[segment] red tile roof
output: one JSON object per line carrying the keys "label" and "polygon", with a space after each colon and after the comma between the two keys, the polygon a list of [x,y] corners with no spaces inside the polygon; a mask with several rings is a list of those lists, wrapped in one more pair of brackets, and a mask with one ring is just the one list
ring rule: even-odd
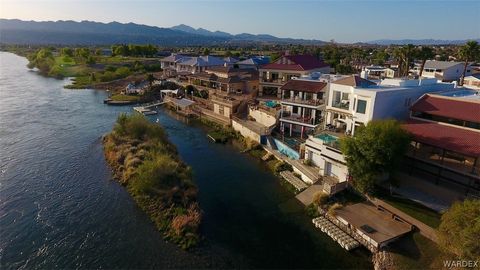
{"label": "red tile roof", "polygon": [[448,117],[449,118],[480,123],[480,102],[475,100],[470,100],[458,98],[447,97],[435,95],[426,94],[417,101],[412,105],[411,110],[417,112],[424,112],[432,115]]}
{"label": "red tile roof", "polygon": [[337,80],[331,83],[336,84],[345,85],[355,87],[367,87],[373,85],[375,85],[375,83],[369,80],[361,78],[361,77],[357,75],[353,75],[348,77]]}
{"label": "red tile roof", "polygon": [[303,71],[310,70],[318,68],[329,67],[329,65],[313,56],[309,55],[291,55],[289,56],[283,56],[275,62],[262,66],[261,68],[265,69],[269,69],[290,70]]}
{"label": "red tile roof", "polygon": [[426,121],[410,120],[408,122],[402,125],[402,127],[413,135],[416,141],[434,146],[459,153],[469,156],[474,157],[480,156],[480,132],[470,130]]}
{"label": "red tile roof", "polygon": [[283,90],[287,90],[300,91],[313,93],[317,93],[323,91],[327,85],[327,83],[318,81],[311,81],[295,79],[289,81],[280,88]]}

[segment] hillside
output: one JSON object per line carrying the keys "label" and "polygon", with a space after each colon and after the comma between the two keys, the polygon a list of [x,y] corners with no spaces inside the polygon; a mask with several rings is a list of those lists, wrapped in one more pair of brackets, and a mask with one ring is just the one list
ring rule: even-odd
{"label": "hillside", "polygon": [[304,44],[324,44],[324,42],[319,40],[312,40],[285,38],[280,38],[264,34],[258,35],[243,33],[245,34],[233,35],[225,32],[217,31],[211,31],[201,28],[196,29],[186,25],[180,25],[169,28],[164,28],[131,23],[121,23],[117,22],[103,23],[88,21],[44,21],[40,22],[34,21],[25,21],[14,19],[0,19],[0,29],[1,43],[8,44],[37,44],[42,45],[51,44],[74,45],[106,45],[122,43],[147,44],[153,44],[165,46],[181,46],[204,45],[212,45],[230,43],[281,43]]}

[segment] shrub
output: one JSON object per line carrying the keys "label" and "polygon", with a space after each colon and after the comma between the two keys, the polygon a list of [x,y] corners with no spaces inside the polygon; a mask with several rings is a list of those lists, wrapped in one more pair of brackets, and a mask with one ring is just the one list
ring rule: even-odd
{"label": "shrub", "polygon": [[281,172],[282,171],[293,171],[293,167],[289,164],[285,162],[280,162],[275,165],[274,171],[277,173]]}
{"label": "shrub", "polygon": [[479,240],[480,232],[480,200],[468,199],[462,202],[456,202],[442,216],[438,234],[440,247],[444,250],[458,255],[461,259],[468,260],[480,260],[480,244]]}
{"label": "shrub", "polygon": [[313,204],[320,207],[324,206],[327,202],[329,198],[329,195],[323,192],[319,191],[320,192],[316,192],[313,196]]}
{"label": "shrub", "polygon": [[319,215],[317,206],[313,203],[309,205],[305,208],[306,213],[308,216],[314,218],[312,217],[317,217]]}
{"label": "shrub", "polygon": [[331,217],[336,216],[336,210],[343,207],[342,206],[342,205],[338,203],[334,203],[336,204],[331,205],[328,210],[328,215],[333,216]]}

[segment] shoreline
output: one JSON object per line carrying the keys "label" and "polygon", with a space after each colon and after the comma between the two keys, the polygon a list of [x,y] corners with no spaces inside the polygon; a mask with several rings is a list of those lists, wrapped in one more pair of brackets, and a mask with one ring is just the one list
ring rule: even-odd
{"label": "shoreline", "polygon": [[198,190],[192,179],[191,169],[181,160],[175,146],[169,141],[163,128],[151,122],[143,116],[136,114],[128,116],[121,114],[111,132],[103,136],[102,141],[105,158],[113,173],[113,178],[124,186],[136,203],[150,218],[155,224],[158,230],[162,232],[165,240],[173,242],[183,249],[188,249],[197,245],[201,239],[199,231],[202,215],[197,199]]}

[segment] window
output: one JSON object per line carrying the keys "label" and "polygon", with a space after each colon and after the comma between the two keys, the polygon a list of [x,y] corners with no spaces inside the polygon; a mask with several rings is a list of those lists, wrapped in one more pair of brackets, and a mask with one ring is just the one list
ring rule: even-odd
{"label": "window", "polygon": [[359,113],[365,114],[366,110],[367,101],[363,100],[358,100],[357,105],[357,107],[356,112]]}

